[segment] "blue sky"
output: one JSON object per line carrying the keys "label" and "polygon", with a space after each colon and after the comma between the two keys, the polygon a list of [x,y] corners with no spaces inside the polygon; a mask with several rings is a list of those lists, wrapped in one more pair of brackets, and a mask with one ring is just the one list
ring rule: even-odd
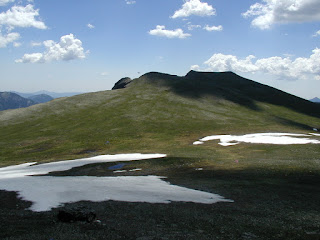
{"label": "blue sky", "polygon": [[191,69],[201,71],[233,71],[240,75],[277,88],[307,99],[320,96],[320,16],[320,0],[160,0],[104,0],[86,1],[82,0],[54,1],[26,0],[0,0],[0,62],[1,66],[0,77],[0,91],[10,91],[31,92],[42,90],[61,92],[85,92],[111,89],[115,82],[124,77],[135,78],[151,70],[184,76]]}

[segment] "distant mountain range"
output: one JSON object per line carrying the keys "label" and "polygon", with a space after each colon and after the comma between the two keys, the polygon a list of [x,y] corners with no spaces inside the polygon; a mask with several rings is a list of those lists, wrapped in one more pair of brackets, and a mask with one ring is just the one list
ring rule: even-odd
{"label": "distant mountain range", "polygon": [[320,99],[316,97],[312,99],[310,99],[311,102],[320,103]]}
{"label": "distant mountain range", "polygon": [[80,94],[82,94],[82,92],[62,92],[64,93],[51,92],[43,90],[41,91],[39,91],[31,93],[23,93],[14,91],[10,91],[17,94],[25,98],[28,98],[32,96],[38,95],[42,95],[43,94],[51,96],[53,98],[68,97]]}
{"label": "distant mountain range", "polygon": [[15,93],[9,92],[0,92],[0,111],[10,109],[22,108],[31,106],[32,105],[37,104],[36,102],[30,99],[24,98]]}
{"label": "distant mountain range", "polygon": [[37,103],[43,103],[48,102],[54,99],[54,98],[46,94],[41,94],[37,95],[34,95],[27,98],[30,99]]}
{"label": "distant mountain range", "polygon": [[59,93],[44,91],[40,91],[32,93],[22,93],[13,91],[11,92],[0,92],[0,111],[4,110],[22,108],[31,106],[36,104],[49,102],[50,101],[56,98],[74,96],[82,93],[74,92]]}
{"label": "distant mountain range", "polygon": [[21,96],[16,93],[10,92],[0,92],[0,111],[4,110],[22,108],[31,106],[36,104],[48,102],[54,99],[54,98],[50,96],[45,94],[33,95],[26,98]]}

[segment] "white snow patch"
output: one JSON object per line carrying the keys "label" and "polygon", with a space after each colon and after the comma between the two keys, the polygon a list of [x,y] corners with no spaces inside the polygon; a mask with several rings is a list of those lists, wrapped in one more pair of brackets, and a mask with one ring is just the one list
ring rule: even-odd
{"label": "white snow patch", "polygon": [[[143,160],[145,159],[162,158],[167,156],[164,154],[145,154],[135,153],[133,154],[128,154],[106,155],[101,155],[89,158],[78,159],[74,160],[70,160],[54,162],[37,165],[33,165],[37,163],[29,163],[23,164],[16,166],[11,166],[3,168],[0,168],[0,179],[5,178],[16,177],[21,176],[21,177],[33,175],[42,175],[50,173],[48,172],[62,171],[66,171],[71,169],[77,167],[83,166],[88,164],[97,163],[125,161]],[[13,170],[17,169],[17,171]]]}
{"label": "white snow patch", "polygon": [[109,200],[135,202],[166,203],[173,201],[178,201],[204,203],[209,204],[219,202],[234,202],[219,195],[172,185],[162,180],[163,177],[153,176],[132,176],[110,177],[94,177],[88,176],[66,177],[40,176],[31,176],[47,174],[54,171],[62,171],[92,163],[140,160],[145,159],[166,157],[162,154],[121,154],[119,155],[104,155],[91,158],[56,162],[37,165],[34,163],[27,163],[8,167],[0,168],[0,189],[18,192],[19,197],[25,200],[33,202],[29,210],[36,211],[48,211],[65,203],[81,201],[85,200],[90,201],[105,201]]}
{"label": "white snow patch", "polygon": [[139,168],[135,168],[137,169],[132,169],[128,171],[130,172],[141,171],[143,169]]}
{"label": "white snow patch", "polygon": [[113,171],[113,173],[123,173],[128,171],[126,170],[117,170]]}
{"label": "white snow patch", "polygon": [[[246,143],[265,144],[277,144],[281,145],[296,144],[310,144],[308,143],[316,144],[320,144],[319,140],[307,138],[301,138],[304,137],[311,137],[311,135],[303,134],[281,133],[257,133],[253,134],[248,134],[240,136],[234,135],[218,135],[208,136],[201,139],[195,143],[199,144],[207,141],[216,140],[220,140],[220,145],[225,146],[229,146],[238,144],[242,142]],[[316,134],[311,134],[314,135]]]}
{"label": "white snow patch", "polygon": [[199,141],[197,141],[192,144],[194,145],[200,145],[204,143],[200,141]]}
{"label": "white snow patch", "polygon": [[309,133],[311,134],[309,135],[320,136],[320,134],[313,133]]}

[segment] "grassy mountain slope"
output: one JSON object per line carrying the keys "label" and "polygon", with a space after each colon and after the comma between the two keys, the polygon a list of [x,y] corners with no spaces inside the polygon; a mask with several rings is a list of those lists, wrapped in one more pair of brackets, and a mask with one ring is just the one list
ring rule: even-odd
{"label": "grassy mountain slope", "polygon": [[171,153],[183,151],[187,148],[193,153],[197,148],[189,144],[203,136],[215,134],[228,134],[275,131],[286,132],[300,132],[309,131],[320,125],[319,117],[320,115],[319,106],[275,89],[240,77],[232,73],[198,73],[192,71],[184,77],[180,77],[157,73],[148,73],[133,81],[124,89],[84,94],[68,98],[57,99],[48,103],[33,106],[29,108],[0,112],[0,125],[3,138],[0,143],[1,150],[0,163],[2,165],[33,160],[40,161],[81,157],[91,154],[101,154],[125,152],[156,152]]}

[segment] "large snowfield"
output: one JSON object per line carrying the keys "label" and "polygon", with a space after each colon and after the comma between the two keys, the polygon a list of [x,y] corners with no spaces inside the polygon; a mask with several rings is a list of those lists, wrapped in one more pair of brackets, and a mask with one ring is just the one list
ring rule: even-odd
{"label": "large snowfield", "polygon": [[96,201],[94,202],[113,200],[117,201],[138,202],[161,203],[169,203],[172,201],[177,201],[201,203],[209,204],[219,202],[233,202],[230,200],[226,199],[219,195],[211,193],[195,190],[173,185],[163,180],[163,177],[155,176],[126,176],[110,177],[74,176],[70,177],[40,176],[56,171],[65,171],[72,168],[94,163],[129,161],[166,157],[166,154],[121,154],[117,155],[104,155],[88,158],[35,165],[37,163],[28,163],[19,165],[0,168],[0,189],[2,190],[18,192],[18,196],[33,203],[29,210],[36,211],[48,211],[53,208],[61,206],[65,203],[84,201]]}

